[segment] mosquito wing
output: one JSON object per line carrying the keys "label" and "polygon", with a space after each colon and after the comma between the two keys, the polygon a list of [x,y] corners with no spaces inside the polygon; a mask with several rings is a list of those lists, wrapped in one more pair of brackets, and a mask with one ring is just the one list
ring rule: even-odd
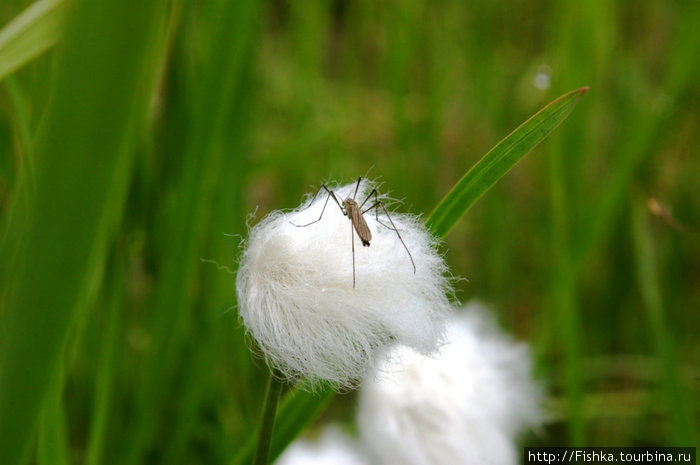
{"label": "mosquito wing", "polygon": [[351,208],[349,212],[351,221],[356,231],[362,242],[363,246],[369,246],[372,238],[371,232],[365,220],[360,211],[359,207],[354,207],[356,208]]}

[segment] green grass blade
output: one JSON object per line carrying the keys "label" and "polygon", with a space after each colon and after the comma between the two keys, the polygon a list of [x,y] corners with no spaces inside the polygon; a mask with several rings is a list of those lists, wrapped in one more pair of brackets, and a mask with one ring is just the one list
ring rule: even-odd
{"label": "green grass blade", "polygon": [[444,237],[455,224],[478,199],[525,155],[541,141],[562,121],[566,118],[577,102],[581,95],[587,91],[587,86],[570,92],[553,101],[525,122],[499,143],[471,168],[447,195],[442,200],[428,218],[426,222],[430,231],[438,237]]}
{"label": "green grass blade", "polygon": [[101,335],[94,392],[94,397],[92,403],[91,420],[85,458],[85,465],[97,465],[105,463],[106,447],[110,421],[114,417],[115,377],[118,366],[118,356],[121,326],[121,311],[124,307],[127,267],[129,252],[127,247],[119,247],[112,271],[112,275],[109,279],[109,284],[102,315],[103,324],[100,328]]}
{"label": "green grass blade", "polygon": [[[186,343],[187,321],[194,313],[192,290],[200,278],[202,257],[212,234],[222,234],[211,230],[214,199],[225,156],[239,156],[229,153],[226,142],[234,131],[237,137],[244,137],[235,124],[238,111],[246,111],[239,105],[249,71],[258,29],[259,2],[255,0],[233,2],[218,0],[196,10],[197,19],[205,21],[210,26],[187,45],[197,55],[191,56],[193,66],[187,70],[191,75],[183,76],[183,83],[189,87],[193,100],[187,118],[191,121],[181,148],[183,169],[176,180],[175,208],[166,209],[163,222],[171,233],[161,246],[161,273],[154,289],[152,323],[150,329],[154,348],[146,353],[136,401],[138,406],[133,423],[125,438],[120,463],[126,465],[142,463],[150,443],[158,432],[159,415],[165,403],[163,387],[170,384],[180,368],[178,355]],[[178,436],[186,438],[187,429],[183,430],[180,421],[187,419],[197,407],[195,398],[183,402],[174,425]],[[184,386],[182,391],[196,396],[196,391]],[[198,353],[193,357],[208,356]]]}
{"label": "green grass blade", "polygon": [[643,199],[639,199],[632,205],[631,226],[635,249],[636,276],[647,316],[652,346],[659,364],[658,372],[669,418],[670,428],[669,439],[677,446],[693,444],[697,438],[692,403],[687,397],[683,388],[678,364],[676,360],[671,330],[667,322],[661,290],[661,286],[657,276],[654,254],[654,239],[649,228]]}
{"label": "green grass blade", "polygon": [[[322,412],[333,397],[335,393],[328,385],[317,389],[312,393],[297,387],[287,394],[281,403],[278,412],[270,450],[269,462],[273,463],[290,443]],[[257,437],[254,433],[246,443],[244,447],[234,459],[230,465],[243,465],[252,463]]]}
{"label": "green grass blade", "polygon": [[52,382],[43,405],[39,427],[37,454],[37,463],[40,465],[65,465],[69,463],[69,455],[68,438],[66,428],[66,414],[63,399],[63,395],[65,372],[61,367],[58,374]]}
{"label": "green grass blade", "polygon": [[[578,305],[576,270],[572,264],[567,216],[572,201],[567,182],[566,163],[560,137],[556,137],[549,145],[553,149],[548,158],[551,208],[552,221],[551,244],[552,258],[550,292],[550,316],[554,316],[557,322],[557,332],[563,352],[563,378],[567,401],[568,444],[575,446],[585,445],[584,398],[581,370],[581,319]],[[557,133],[558,136],[567,134]]]}
{"label": "green grass blade", "polygon": [[40,0],[31,5],[4,27],[0,32],[0,80],[41,54],[57,43],[60,39],[69,8],[72,2],[64,0]]}
{"label": "green grass blade", "polygon": [[263,405],[263,414],[254,457],[254,465],[268,465],[270,448],[280,395],[284,384],[282,380],[278,378],[278,374],[275,370],[271,370],[265,396],[265,401]]}
{"label": "green grass blade", "polygon": [[21,464],[27,456],[30,442],[50,382],[56,375],[69,331],[77,316],[87,308],[95,277],[101,273],[107,247],[112,238],[114,226],[121,214],[131,160],[133,135],[137,121],[144,121],[146,78],[152,64],[147,58],[152,43],[153,23],[162,4],[156,2],[118,1],[82,2],[74,10],[54,80],[52,101],[43,119],[44,124],[36,145],[36,187],[28,194],[30,213],[25,224],[19,225],[26,235],[0,325],[0,455],[4,463]]}
{"label": "green grass blade", "polygon": [[[26,192],[35,184],[34,142],[32,139],[27,104],[19,82],[14,76],[7,76],[3,83],[8,95],[9,105],[9,113],[13,116],[16,137],[20,144],[23,164],[12,187],[13,191],[20,194],[11,197],[9,204],[4,215],[0,220],[0,256],[4,258],[0,262],[0,302],[5,298],[16,261],[19,255],[20,246],[24,233],[19,225],[23,223],[28,209]],[[0,315],[2,315],[2,310],[0,306]],[[22,185],[28,183],[27,187]]]}

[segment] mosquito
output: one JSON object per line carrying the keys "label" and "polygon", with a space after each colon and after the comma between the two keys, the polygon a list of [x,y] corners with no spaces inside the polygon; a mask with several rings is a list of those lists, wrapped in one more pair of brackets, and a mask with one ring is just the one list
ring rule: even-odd
{"label": "mosquito", "polygon": [[[369,247],[372,235],[363,215],[374,208],[376,221],[389,229],[394,230],[407,253],[412,264],[414,275],[416,272],[416,266],[412,256],[382,201],[378,199],[378,194],[376,188],[372,190],[360,205],[355,199],[362,179],[363,178],[359,176],[353,196],[345,199],[341,204],[333,191],[324,184],[319,188],[314,197],[310,203],[311,206],[321,190],[325,190],[328,194],[319,218],[307,224],[303,225],[292,224],[298,227],[306,227],[318,222],[322,219],[323,215],[328,204],[329,199],[333,199],[340,209],[344,216],[348,217],[351,223],[351,237],[353,264],[353,289],[356,285],[355,268],[355,243],[353,229],[360,239],[363,246]],[[391,227],[385,224],[379,220],[377,207],[381,207],[389,220]],[[369,207],[363,210],[364,206],[373,195],[374,197],[374,203]]]}

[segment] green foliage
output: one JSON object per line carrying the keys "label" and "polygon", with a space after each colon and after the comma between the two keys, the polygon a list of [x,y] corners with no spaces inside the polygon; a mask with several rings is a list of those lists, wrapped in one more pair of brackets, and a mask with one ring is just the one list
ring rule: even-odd
{"label": "green foliage", "polygon": [[[3,463],[176,464],[246,463],[252,456],[267,370],[236,320],[234,278],[238,244],[247,227],[271,210],[296,206],[303,194],[329,179],[348,182],[360,175],[381,179],[382,189],[405,202],[395,209],[427,214],[433,230],[441,236],[453,274],[469,278],[460,284],[459,299],[479,298],[491,304],[505,327],[534,346],[539,371],[549,386],[552,419],[543,436],[527,443],[606,445],[686,444],[696,440],[698,341],[700,199],[696,188],[700,159],[692,154],[700,143],[696,117],[700,5],[696,2],[516,2],[506,8],[498,2],[380,2],[168,1],[164,2],[44,0],[32,5],[8,0],[0,12],[0,242],[0,453]],[[282,400],[270,454],[275,457],[299,432],[332,421],[353,422],[353,397],[293,390]],[[541,126],[538,136],[515,149],[497,141],[556,96],[584,84],[592,88],[563,125],[513,167],[553,126]],[[566,115],[580,94],[561,100],[549,124]],[[657,199],[658,209],[645,209],[648,196]],[[509,174],[479,198],[506,170]]]}
{"label": "green foliage", "polygon": [[[17,254],[16,264],[7,275],[7,292],[0,345],[0,455],[9,463],[20,463],[27,451],[42,399],[51,404],[59,400],[46,395],[49,386],[62,387],[52,381],[63,371],[59,364],[70,326],[93,300],[104,269],[104,258],[122,211],[133,151],[133,132],[146,107],[141,103],[149,91],[142,86],[153,72],[147,61],[158,9],[131,2],[102,2],[94,5],[84,4],[74,12],[61,61],[52,83],[55,89],[54,98],[48,107],[36,138],[36,182],[19,184],[17,197],[26,200],[27,210],[13,214],[7,225],[12,244],[2,243],[6,256]],[[132,26],[127,36],[119,27],[103,27],[108,20],[110,25],[127,20]],[[57,417],[60,406],[46,405],[45,414]],[[17,202],[15,208],[24,208],[25,202]]]}

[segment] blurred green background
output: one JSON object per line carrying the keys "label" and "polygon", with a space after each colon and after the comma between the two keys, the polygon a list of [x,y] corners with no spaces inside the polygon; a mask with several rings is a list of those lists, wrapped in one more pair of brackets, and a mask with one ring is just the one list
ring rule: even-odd
{"label": "blurred green background", "polygon": [[[240,242],[247,228],[273,209],[294,207],[323,181],[351,182],[360,175],[381,180],[383,191],[402,201],[393,208],[426,216],[461,177],[492,146],[549,101],[573,88],[591,86],[569,118],[478,202],[444,240],[443,249],[454,275],[468,278],[459,283],[458,299],[489,302],[505,329],[533,346],[538,374],[548,387],[551,418],[541,433],[526,440],[528,445],[696,445],[700,378],[700,171],[698,117],[700,2],[651,0],[643,2],[513,1],[224,1],[50,0],[0,35],[0,354],[0,456],[42,464],[228,464],[257,426],[266,372],[263,360],[253,357],[236,317],[234,275]],[[314,427],[335,419],[353,425],[354,396],[338,395]],[[5,26],[30,4],[7,0],[0,5],[0,19]]]}

